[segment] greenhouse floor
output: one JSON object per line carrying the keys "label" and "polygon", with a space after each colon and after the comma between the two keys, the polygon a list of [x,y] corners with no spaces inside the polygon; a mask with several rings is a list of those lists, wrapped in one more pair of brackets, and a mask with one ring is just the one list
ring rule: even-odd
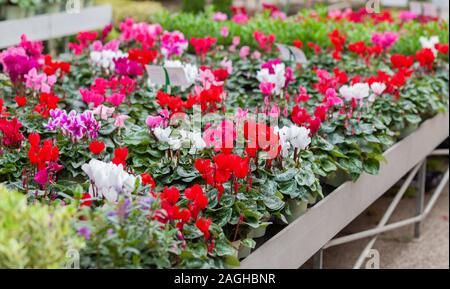
{"label": "greenhouse floor", "polygon": [[[422,225],[421,237],[418,239],[413,239],[413,226],[408,226],[379,236],[373,248],[378,250],[380,258],[380,268],[404,269],[435,268],[449,269],[449,189],[448,184],[432,211]],[[362,250],[369,240],[368,238],[363,240],[354,242],[327,249],[324,252],[324,268],[352,268]],[[341,233],[345,235],[363,230],[375,226],[392,200],[393,196],[384,196],[377,201],[346,228]],[[415,215],[415,198],[405,196],[397,208],[390,221],[391,222],[398,221]],[[301,268],[311,268],[312,264],[311,260]],[[431,194],[427,194],[426,200],[427,202]]]}

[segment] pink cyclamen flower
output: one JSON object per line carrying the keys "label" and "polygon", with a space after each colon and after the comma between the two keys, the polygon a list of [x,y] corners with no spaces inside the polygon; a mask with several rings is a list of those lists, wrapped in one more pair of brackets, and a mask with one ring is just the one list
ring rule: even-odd
{"label": "pink cyclamen flower", "polygon": [[104,95],[93,90],[90,90],[85,88],[81,88],[80,91],[81,97],[82,95],[82,99],[86,104],[93,103],[94,105],[94,107],[96,107],[103,103],[105,100],[105,99]]}
{"label": "pink cyclamen flower", "polygon": [[130,118],[128,115],[120,114],[116,115],[114,117],[115,120],[114,125],[115,126],[119,128],[123,128],[125,124],[125,121]]}
{"label": "pink cyclamen flower", "polygon": [[213,14],[213,21],[222,22],[227,20],[228,18],[227,14],[221,12],[217,12]]}
{"label": "pink cyclamen flower", "polygon": [[101,104],[102,105],[97,106],[93,111],[94,116],[95,115],[99,115],[101,120],[107,120],[109,116],[113,114],[115,110],[115,108],[111,107],[111,108]]}
{"label": "pink cyclamen flower", "polygon": [[343,100],[337,96],[337,95],[336,91],[332,88],[328,88],[326,92],[326,95],[323,102],[324,102],[327,108],[333,107],[335,106],[339,106],[343,104]]}
{"label": "pink cyclamen flower", "polygon": [[229,46],[229,51],[231,52],[235,52],[237,47],[240,43],[240,37],[238,36],[234,36],[232,39],[232,43],[230,47]]}
{"label": "pink cyclamen flower", "polygon": [[408,11],[401,11],[399,14],[400,21],[401,20],[405,22],[415,20],[418,16],[414,12]]}
{"label": "pink cyclamen flower", "polygon": [[26,80],[26,84],[27,88],[29,88],[45,93],[50,93],[51,89],[56,82],[56,76],[54,75],[47,76],[45,73],[42,73],[38,74],[36,68],[32,68],[25,76]]}
{"label": "pink cyclamen flower", "polygon": [[274,104],[268,114],[270,116],[268,117],[275,118],[279,118],[279,117],[281,113],[281,111],[277,104]]}
{"label": "pink cyclamen flower", "polygon": [[259,51],[255,50],[252,54],[252,58],[256,60],[260,59],[262,55],[261,54]]}
{"label": "pink cyclamen flower", "polygon": [[250,47],[246,46],[244,46],[240,49],[240,53],[239,54],[241,59],[246,59],[250,54]]}
{"label": "pink cyclamen flower", "polygon": [[233,62],[230,60],[225,59],[221,61],[220,64],[221,67],[227,70],[228,74],[232,74],[233,70]]}
{"label": "pink cyclamen flower", "polygon": [[271,15],[271,18],[275,19],[284,20],[288,17],[287,16],[286,13],[285,13],[281,11],[273,11]]}
{"label": "pink cyclamen flower", "polygon": [[247,23],[249,19],[247,15],[242,13],[238,14],[237,14],[232,17],[232,21],[237,24],[243,24]]}
{"label": "pink cyclamen flower", "polygon": [[123,94],[118,93],[114,93],[110,96],[106,97],[106,101],[107,101],[117,107],[125,100],[125,95]]}
{"label": "pink cyclamen flower", "polygon": [[268,82],[264,82],[260,83],[259,87],[262,93],[267,96],[271,95],[274,90],[276,85],[274,83]]}
{"label": "pink cyclamen flower", "polygon": [[244,121],[247,119],[249,110],[247,109],[243,110],[242,108],[238,107],[235,116],[236,121],[237,119],[237,123],[241,123],[239,122]]}
{"label": "pink cyclamen flower", "polygon": [[148,116],[146,120],[146,122],[147,126],[151,129],[154,129],[161,126],[167,126],[167,123],[169,119],[169,112],[167,108],[163,109],[165,110],[160,111],[158,115],[156,116]]}
{"label": "pink cyclamen flower", "polygon": [[229,30],[227,26],[223,26],[220,31],[221,36],[225,38],[228,37],[229,34]]}

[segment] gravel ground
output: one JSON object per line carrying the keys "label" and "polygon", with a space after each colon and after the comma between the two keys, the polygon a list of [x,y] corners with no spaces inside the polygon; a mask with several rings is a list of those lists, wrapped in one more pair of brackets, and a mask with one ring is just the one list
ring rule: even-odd
{"label": "gravel ground", "polygon": [[[400,268],[404,269],[421,268],[449,268],[449,190],[447,186],[430,214],[426,219],[422,225],[422,233],[419,239],[413,238],[413,225],[406,227],[380,235],[373,248],[378,250],[380,258],[380,268]],[[363,248],[368,243],[369,239],[364,239],[325,250],[324,255],[324,268],[352,268]],[[345,235],[365,229],[374,227],[381,218],[384,212],[392,200],[393,196],[384,196],[377,201],[346,228],[340,233]],[[404,197],[391,218],[389,222],[398,221],[415,215],[415,198],[408,197]],[[302,268],[311,268],[311,262],[308,262]],[[427,194],[426,203],[431,195]]]}

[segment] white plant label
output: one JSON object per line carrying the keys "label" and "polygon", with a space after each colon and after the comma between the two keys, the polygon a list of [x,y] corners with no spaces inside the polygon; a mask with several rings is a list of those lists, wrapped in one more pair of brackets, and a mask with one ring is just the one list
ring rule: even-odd
{"label": "white plant label", "polygon": [[[167,67],[166,69],[169,80],[170,86],[183,86],[188,84],[187,77],[185,71],[182,67]],[[149,65],[146,68],[149,78],[151,82],[157,85],[166,85],[166,74],[164,70],[163,66]]]}
{"label": "white plant label", "polygon": [[423,12],[424,16],[437,17],[438,15],[437,7],[432,3],[423,3]]}
{"label": "white plant label", "polygon": [[410,2],[410,12],[411,12],[417,15],[422,15],[422,3],[420,2]]}
{"label": "white plant label", "polygon": [[296,63],[303,64],[303,65],[308,63],[306,56],[302,50],[297,48],[297,47],[292,46],[288,46],[280,44],[276,44],[280,51],[281,56],[282,60],[287,61],[291,60],[293,59]]}

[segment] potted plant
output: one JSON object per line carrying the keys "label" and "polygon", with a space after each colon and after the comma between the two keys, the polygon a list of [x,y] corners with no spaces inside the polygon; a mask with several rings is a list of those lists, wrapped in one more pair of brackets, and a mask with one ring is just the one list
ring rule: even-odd
{"label": "potted plant", "polygon": [[42,4],[41,0],[6,0],[6,5],[4,5],[4,16],[6,20],[19,19],[35,15],[36,11]]}
{"label": "potted plant", "polygon": [[44,7],[43,7],[46,13],[56,13],[61,11],[63,1],[59,0],[44,0]]}
{"label": "potted plant", "polygon": [[236,249],[237,258],[239,259],[243,259],[250,255],[251,252],[254,247],[255,247],[256,243],[252,238],[245,238],[247,239],[239,240],[232,242],[232,246]]}
{"label": "potted plant", "polygon": [[296,220],[296,219],[302,215],[307,211],[308,201],[301,200],[295,199],[291,199],[287,201],[286,213],[285,215],[286,219],[289,224]]}

